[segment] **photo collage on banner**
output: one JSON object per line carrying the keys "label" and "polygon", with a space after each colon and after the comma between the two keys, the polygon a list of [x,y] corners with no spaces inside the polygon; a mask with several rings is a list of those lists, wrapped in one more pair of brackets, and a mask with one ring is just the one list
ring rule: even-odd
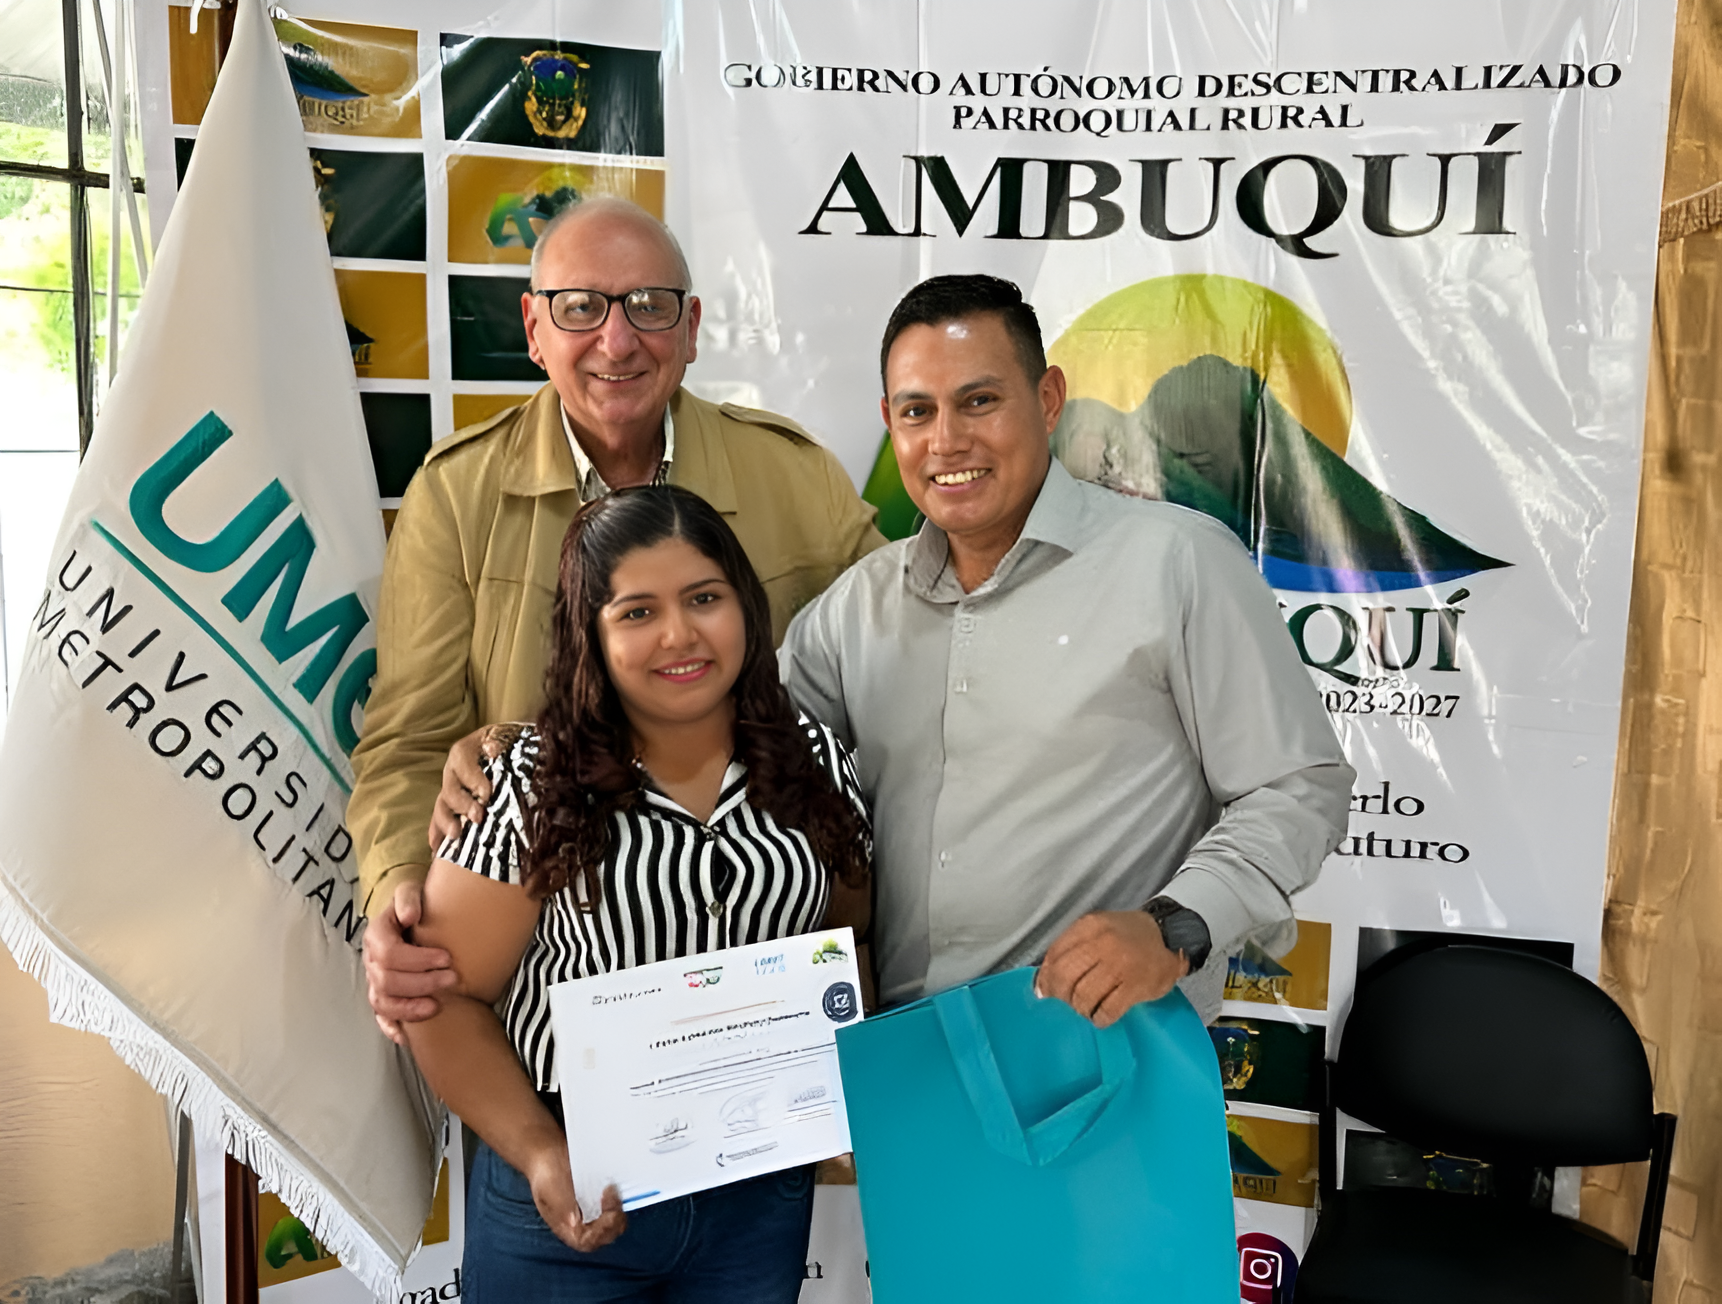
{"label": "photo collage on banner", "polygon": [[[1298,945],[1280,957],[1250,945],[1233,958],[1213,1043],[1226,1093],[1244,1300],[1286,1297],[1314,1223],[1323,1060],[1336,1052],[1357,976],[1392,949],[1456,942],[1517,945],[1595,976],[1634,529],[1672,33],[1673,0],[1473,0],[1389,13],[1359,0],[1196,8],[881,0],[858,11],[798,0],[624,6],[332,0],[276,23],[306,125],[385,508],[393,506],[429,440],[516,403],[543,381],[525,354],[517,300],[542,222],[577,195],[622,193],[667,218],[684,244],[705,310],[690,389],[787,414],[828,442],[897,538],[917,525],[878,419],[878,338],[893,303],[921,278],[985,270],[1021,284],[1071,389],[1054,452],[1079,477],[1209,513],[1232,529],[1264,574],[1358,776],[1348,836],[1297,904]],[[1576,1212],[1574,1174],[1501,1174],[1411,1149],[1342,1118],[1341,1179],[1478,1192],[1525,1181],[1531,1198]],[[172,112],[150,145],[152,198],[184,167],[221,47],[221,19],[166,6]],[[807,1296],[846,1301],[866,1292],[852,1188],[823,1188]]]}
{"label": "photo collage on banner", "polygon": [[1296,947],[1276,960],[1252,943],[1230,961],[1221,1016],[1210,1026],[1227,1106],[1227,1127],[1240,1229],[1280,1235],[1300,1250],[1313,1223],[1318,1167],[1317,1125],[1327,1027],[1332,925],[1303,919]]}
{"label": "photo collage on banner", "polygon": [[[662,217],[665,199],[663,103],[658,51],[557,37],[547,13],[542,36],[471,35],[449,27],[488,26],[481,6],[395,7],[389,13],[408,27],[350,20],[383,12],[380,7],[349,4],[274,20],[307,135],[384,509],[392,511],[433,439],[503,411],[532,393],[546,378],[528,356],[519,304],[536,235],[558,210],[586,196],[619,194]],[[193,34],[189,7],[166,6],[174,168],[183,178],[232,23],[231,8],[206,13]]]}

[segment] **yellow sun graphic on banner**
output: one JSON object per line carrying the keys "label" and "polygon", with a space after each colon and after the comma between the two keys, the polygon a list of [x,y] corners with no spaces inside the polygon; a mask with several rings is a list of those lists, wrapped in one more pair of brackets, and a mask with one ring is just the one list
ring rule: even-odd
{"label": "yellow sun graphic on banner", "polygon": [[1345,455],[1352,418],[1351,392],[1342,361],[1329,334],[1291,300],[1252,282],[1222,275],[1190,274],[1149,279],[1114,293],[1088,308],[1048,350],[1048,360],[1066,371],[1071,397],[1096,399],[1125,414],[1142,406],[1154,384],[1169,372],[1200,357],[1213,356],[1256,373],[1291,416],[1332,451]]}

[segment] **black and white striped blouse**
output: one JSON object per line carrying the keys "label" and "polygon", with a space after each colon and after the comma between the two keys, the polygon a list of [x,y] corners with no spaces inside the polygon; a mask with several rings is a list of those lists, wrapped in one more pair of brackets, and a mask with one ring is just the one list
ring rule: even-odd
{"label": "black and white striped blouse", "polygon": [[[804,933],[821,925],[830,897],[829,876],[800,830],[782,828],[771,816],[748,805],[744,765],[732,761],[724,775],[719,802],[705,823],[648,784],[633,809],[614,813],[615,845],[600,874],[600,900],[595,910],[583,909],[585,884],[579,876],[547,900],[507,997],[502,1022],[536,1090],[558,1091],[548,990],[555,983],[668,959]],[[526,848],[524,811],[533,804],[532,777],[539,751],[536,731],[527,726],[506,753],[485,763],[493,793],[484,818],[441,844],[438,857],[500,882],[520,884]],[[802,717],[817,760],[866,820],[866,810],[849,753],[827,728]]]}

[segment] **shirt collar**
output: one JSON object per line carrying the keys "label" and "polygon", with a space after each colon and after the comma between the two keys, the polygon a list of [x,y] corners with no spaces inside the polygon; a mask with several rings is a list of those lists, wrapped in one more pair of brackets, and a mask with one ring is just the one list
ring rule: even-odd
{"label": "shirt collar", "polygon": [[[1038,545],[1048,545],[1068,555],[1076,552],[1089,538],[1081,484],[1054,457],[1019,538],[976,593],[1003,586],[1024,556]],[[905,579],[912,592],[931,601],[955,602],[965,595],[949,566],[949,544],[945,531],[924,520],[905,557]]]}
{"label": "shirt collar", "polygon": [[[606,496],[611,489],[597,473],[590,458],[577,440],[565,407],[558,403],[562,427],[574,460],[577,484],[583,502]],[[652,483],[664,483],[674,459],[675,445],[675,425],[670,407],[666,405],[663,420],[664,453]]]}
{"label": "shirt collar", "polygon": [[648,807],[711,828],[716,828],[738,807],[747,801],[746,764],[732,757],[721,782],[719,801],[706,821],[699,820],[672,798],[665,794],[647,774],[643,779],[640,788]]}

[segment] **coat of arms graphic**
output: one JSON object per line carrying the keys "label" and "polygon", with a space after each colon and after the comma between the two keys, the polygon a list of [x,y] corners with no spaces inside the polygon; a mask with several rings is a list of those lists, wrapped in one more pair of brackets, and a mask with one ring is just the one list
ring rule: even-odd
{"label": "coat of arms graphic", "polygon": [[585,75],[590,65],[575,51],[537,50],[521,59],[526,87],[524,111],[536,134],[559,139],[570,139],[578,135],[587,117],[588,84]]}

